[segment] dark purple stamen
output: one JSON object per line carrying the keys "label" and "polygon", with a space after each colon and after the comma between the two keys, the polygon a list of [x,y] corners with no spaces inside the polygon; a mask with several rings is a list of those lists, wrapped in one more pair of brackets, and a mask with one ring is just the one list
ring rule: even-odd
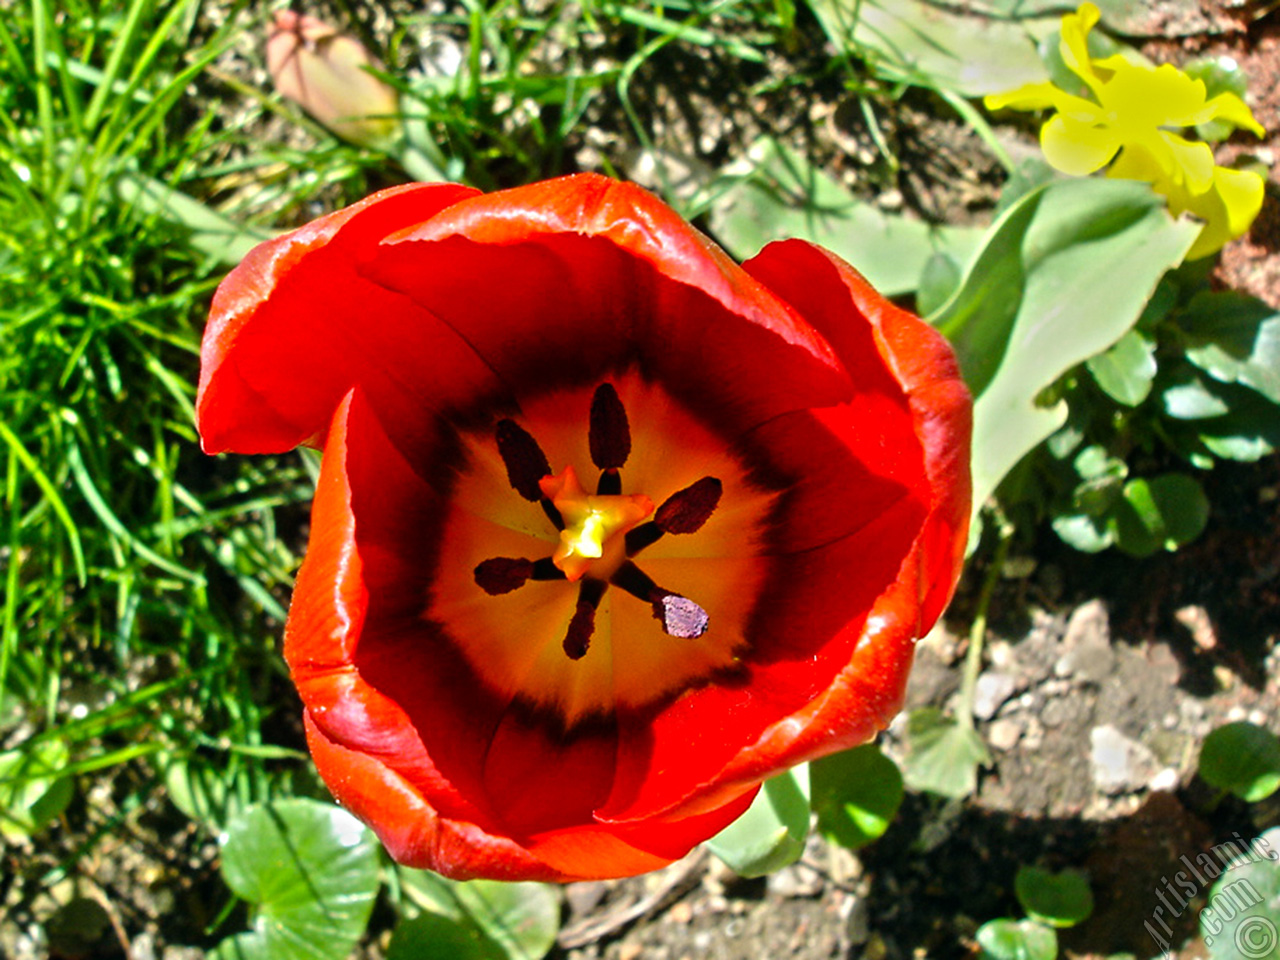
{"label": "dark purple stamen", "polygon": [[693,601],[659,586],[633,563],[627,560],[614,574],[610,582],[651,605],[654,615],[668,635],[685,639],[697,638],[705,633],[709,625],[709,616],[706,611]]}
{"label": "dark purple stamen", "polygon": [[504,463],[511,486],[526,500],[536,502],[544,498],[538,481],[551,474],[549,462],[535,438],[511,419],[503,419],[497,423],[495,432],[498,451]]}
{"label": "dark purple stamen", "polygon": [[633,556],[666,534],[686,534],[695,532],[701,528],[710,517],[719,503],[723,488],[720,479],[707,476],[670,496],[656,511],[653,520],[630,531],[624,536],[627,556]]}
{"label": "dark purple stamen", "polygon": [[589,445],[592,462],[602,470],[616,470],[624,465],[631,451],[631,435],[626,411],[614,387],[607,382],[600,385],[593,395],[589,418]]}
{"label": "dark purple stamen", "polygon": [[596,611],[607,586],[607,582],[591,579],[585,579],[580,582],[578,601],[563,643],[564,653],[572,660],[578,660],[586,655],[594,629],[594,620]]}
{"label": "dark purple stamen", "polygon": [[474,572],[475,582],[487,593],[494,596],[508,593],[522,586],[527,580],[544,581],[565,579],[565,575],[549,557],[533,561],[523,558],[507,558],[499,557],[485,560],[476,567]]}
{"label": "dark purple stamen", "polygon": [[532,502],[538,502],[555,528],[559,530],[564,529],[564,523],[559,511],[550,500],[543,495],[539,481],[551,474],[550,466],[546,456],[533,436],[509,418],[497,422],[495,433],[498,450],[505,466],[510,484],[521,496]]}

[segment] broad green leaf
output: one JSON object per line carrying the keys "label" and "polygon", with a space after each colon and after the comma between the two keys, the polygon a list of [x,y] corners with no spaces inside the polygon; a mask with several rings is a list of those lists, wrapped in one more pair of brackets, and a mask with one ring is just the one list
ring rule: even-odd
{"label": "broad green leaf", "polygon": [[975,513],[1018,460],[1065,423],[1066,403],[1039,404],[1040,393],[1071,368],[1109,348],[1134,326],[1165,271],[1179,262],[1196,237],[1198,225],[1170,219],[1163,201],[1147,185],[1130,181],[1083,178],[1053,183],[1024,197],[993,224],[958,293],[932,320],[956,347],[965,378],[976,395],[973,447],[974,505]]}
{"label": "broad green leaf", "polygon": [[977,931],[976,938],[982,952],[983,960],[1055,960],[1058,949],[1057,936],[1054,930],[1032,920],[1017,921],[1010,919],[998,919],[986,923]]}
{"label": "broad green leaf", "polygon": [[765,782],[754,802],[740,818],[707,842],[708,848],[738,874],[745,877],[761,876],[775,871],[797,860],[803,852],[809,830],[810,812],[808,767],[803,765],[778,775]]}
{"label": "broad green leaf", "polygon": [[892,79],[953,91],[969,98],[999,92],[1048,78],[1045,67],[1036,49],[1036,38],[1059,26],[1060,15],[1048,15],[1017,21],[968,13],[962,6],[917,0],[863,0],[858,4],[839,0],[810,0],[810,5],[830,40],[841,50],[850,51],[868,60],[873,68]]}
{"label": "broad green leaf", "polygon": [[1280,738],[1267,729],[1245,721],[1239,721],[1217,727],[1206,737],[1201,749],[1198,773],[1205,782],[1219,789],[1227,791],[1249,802],[1256,802],[1272,795],[1280,786]]}
{"label": "broad green leaf", "polygon": [[1107,513],[1122,494],[1124,482],[1128,473],[1128,468],[1124,461],[1109,455],[1105,448],[1098,445],[1090,445],[1082,450],[1073,461],[1073,466],[1082,480],[1072,492],[1072,505],[1079,511],[1093,517],[1100,517]]}
{"label": "broad green leaf", "polygon": [[1113,545],[1115,541],[1115,535],[1111,525],[1106,518],[1081,513],[1059,514],[1053,518],[1051,525],[1056,534],[1066,543],[1075,549],[1085,553],[1097,553]]}
{"label": "broad green leaf", "polygon": [[1212,960],[1280,960],[1280,937],[1276,934],[1280,925],[1280,828],[1272,828],[1250,842],[1248,846],[1237,844],[1243,856],[1221,871],[1215,865],[1212,873],[1217,879],[1199,916],[1200,932]]}
{"label": "broad green leaf", "polygon": [[1237,383],[1250,387],[1274,403],[1280,404],[1280,314],[1260,300],[1235,291],[1198,293],[1177,319],[1187,336],[1187,358],[1214,378],[1225,383]]}
{"label": "broad green leaf", "polygon": [[1147,556],[1162,548],[1172,551],[1198,537],[1207,523],[1209,510],[1208,500],[1199,483],[1187,474],[1171,473],[1149,479],[1139,478],[1125,484],[1122,503],[1118,505],[1115,513],[1117,545],[1121,550],[1136,556]]}
{"label": "broad green leaf", "polygon": [[222,941],[211,955],[217,960],[345,960],[364,931],[379,887],[379,847],[371,832],[348,812],[333,804],[298,798],[251,806],[231,820],[221,838],[223,876],[231,890],[256,907],[250,930]]}
{"label": "broad green leaf", "polygon": [[400,922],[393,933],[386,955],[386,960],[508,960],[508,955],[499,944],[491,939],[475,924],[436,913],[425,912]]}
{"label": "broad green leaf", "polygon": [[946,252],[936,251],[926,261],[919,282],[916,297],[916,310],[924,316],[940,308],[958,289],[962,276],[962,265]]}
{"label": "broad green leaf", "polygon": [[1066,928],[1081,923],[1093,913],[1094,901],[1088,880],[1080,871],[1069,869],[1056,873],[1035,866],[1025,865],[1019,869],[1015,879],[1015,895],[1030,918],[1053,927]]}
{"label": "broad green leaf", "polygon": [[1196,422],[1200,440],[1217,457],[1245,462],[1254,462],[1280,449],[1280,408],[1255,394],[1249,398],[1231,402],[1231,411],[1223,416]]}
{"label": "broad green leaf", "polygon": [[[495,945],[501,956],[517,960],[538,960],[552,948],[559,929],[560,901],[549,885],[529,882],[518,883],[478,880],[464,882],[452,881],[430,871],[399,868],[403,902],[410,912],[423,911],[444,917],[461,928],[474,931],[466,937],[480,949]],[[417,936],[407,932],[406,937]]]}
{"label": "broad green leaf", "polygon": [[1220,390],[1216,389],[1191,368],[1187,367],[1173,375],[1169,384],[1160,393],[1161,405],[1168,416],[1180,420],[1200,420],[1222,416],[1230,412],[1230,406]]}
{"label": "broad green leaf", "polygon": [[66,809],[74,793],[74,782],[58,773],[69,764],[69,751],[65,742],[56,738],[38,742],[31,746],[0,753],[0,837],[10,841],[16,841],[39,832]]}
{"label": "broad green leaf", "polygon": [[882,836],[897,813],[904,791],[902,775],[892,760],[885,756],[874,743],[861,746],[810,763],[811,796],[819,831],[830,840],[852,850],[861,848]]}
{"label": "broad green leaf", "polygon": [[1118,403],[1128,406],[1136,406],[1147,398],[1157,371],[1155,355],[1155,342],[1135,329],[1128,332],[1108,350],[1089,359],[1085,364],[1100,388]]}
{"label": "broad green leaf", "polygon": [[940,710],[930,707],[916,710],[909,715],[907,729],[908,752],[904,761],[904,776],[906,785],[917,791],[925,791],[953,798],[964,798],[976,790],[978,767],[990,764],[990,755],[980,735],[973,729],[943,716]]}
{"label": "broad green leaf", "polygon": [[743,260],[755,255],[767,242],[786,237],[803,238],[826,247],[856,267],[883,295],[892,296],[915,290],[929,257],[940,250],[958,262],[966,262],[981,233],[972,228],[937,227],[881,211],[862,200],[789,148],[767,139],[752,146],[753,173],[722,192],[710,205],[709,216],[713,234],[736,257]]}

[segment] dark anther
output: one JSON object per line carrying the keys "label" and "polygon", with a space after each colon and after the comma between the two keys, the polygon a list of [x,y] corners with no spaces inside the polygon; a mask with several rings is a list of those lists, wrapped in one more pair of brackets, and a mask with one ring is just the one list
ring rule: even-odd
{"label": "dark anther", "polygon": [[596,494],[600,496],[621,495],[621,477],[619,473],[616,469],[602,470],[597,486]]}
{"label": "dark anther", "polygon": [[543,581],[565,579],[565,573],[556,567],[550,557],[542,558],[536,561],[520,558],[507,558],[499,557],[485,560],[474,569],[475,582],[488,594],[495,596],[510,592],[524,585],[527,580]]}
{"label": "dark anther", "polygon": [[526,500],[536,502],[544,498],[538,481],[552,473],[548,460],[534,437],[510,419],[503,419],[496,424],[496,440],[499,453],[504,463],[511,486]]}
{"label": "dark anther", "polygon": [[709,614],[694,601],[660,587],[633,563],[627,561],[615,572],[610,582],[651,605],[655,617],[662,625],[664,632],[673,637],[688,639],[699,637],[706,632],[709,625]]}
{"label": "dark anther", "polygon": [[703,526],[717,506],[722,494],[722,483],[718,478],[704,477],[668,498],[656,511],[653,522],[665,533],[686,534],[695,532]]}
{"label": "dark anther", "polygon": [[594,628],[595,613],[607,585],[603,580],[583,579],[580,584],[577,604],[562,645],[565,653],[572,660],[579,660],[587,653]]}
{"label": "dark anther", "polygon": [[487,594],[495,596],[510,592],[522,586],[533,575],[534,563],[528,559],[499,557],[484,560],[474,570],[475,581]]}
{"label": "dark anther", "polygon": [[603,383],[597,388],[592,399],[589,421],[589,441],[590,455],[594,464],[602,470],[616,470],[624,465],[631,451],[631,436],[626,411],[614,387],[609,383]]}
{"label": "dark anther", "polygon": [[628,531],[624,538],[627,556],[633,556],[659,539],[665,534],[686,534],[695,532],[703,526],[717,507],[722,494],[722,484],[719,479],[707,476],[670,496],[656,511],[653,520]]}

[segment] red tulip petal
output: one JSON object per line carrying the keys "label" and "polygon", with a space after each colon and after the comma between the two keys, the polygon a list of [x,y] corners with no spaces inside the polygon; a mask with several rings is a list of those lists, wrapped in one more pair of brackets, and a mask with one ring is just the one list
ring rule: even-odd
{"label": "red tulip petal", "polygon": [[406,866],[431,869],[459,881],[479,877],[510,881],[562,881],[576,878],[574,871],[560,871],[508,837],[489,834],[473,824],[441,817],[406,780],[387,765],[365,753],[351,750],[327,736],[315,723],[310,711],[304,711],[308,744],[318,767],[326,773],[327,782],[339,802],[372,827],[393,858]]}
{"label": "red tulip petal", "polygon": [[389,233],[432,216],[476,191],[451,184],[413,184],[386,190],[255,248],[218,288],[203,343],[196,417],[205,451],[272,452],[286,450],[322,432],[341,397],[358,381],[374,401],[410,411],[409,422],[423,424],[425,412],[470,404],[481,393],[497,394],[501,387],[465,342],[410,301],[360,277],[354,266],[363,253]]}
{"label": "red tulip petal", "polygon": [[935,330],[884,300],[848,265],[811,244],[795,241],[771,245],[746,267],[790,302],[834,344],[860,391],[848,404],[763,425],[748,438],[795,477],[776,546],[784,553],[757,601],[749,666],[740,683],[711,686],[687,695],[654,717],[627,717],[622,725],[619,776],[601,818],[621,821],[713,808],[743,786],[806,759],[863,742],[888,723],[900,705],[915,639],[929,630],[951,595],[963,555],[969,496],[968,472],[969,400],[950,350]]}
{"label": "red tulip petal", "polygon": [[850,384],[830,345],[792,310],[646,190],[593,175],[580,175],[472,198],[388,239],[363,268],[366,275],[406,295],[460,332],[515,393],[587,382],[634,363],[692,408],[714,419],[712,426],[730,436],[782,413],[835,403],[849,396]]}

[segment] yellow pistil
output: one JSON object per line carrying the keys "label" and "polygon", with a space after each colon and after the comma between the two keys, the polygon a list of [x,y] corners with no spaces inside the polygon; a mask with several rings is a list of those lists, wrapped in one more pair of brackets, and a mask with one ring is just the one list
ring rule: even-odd
{"label": "yellow pistil", "polygon": [[589,495],[579,481],[574,469],[570,464],[560,474],[543,477],[539,483],[542,492],[558,510],[565,525],[551,560],[571,582],[576,582],[590,569],[601,579],[607,579],[625,558],[623,535],[653,513],[654,505],[648,496],[640,495]]}

